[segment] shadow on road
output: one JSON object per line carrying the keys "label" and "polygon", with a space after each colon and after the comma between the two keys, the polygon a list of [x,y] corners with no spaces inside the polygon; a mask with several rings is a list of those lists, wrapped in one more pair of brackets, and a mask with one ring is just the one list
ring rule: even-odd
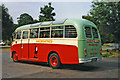
{"label": "shadow on road", "polygon": [[[104,71],[114,69],[118,69],[119,65],[118,67],[118,62],[117,61],[113,62],[112,62],[108,60],[107,61],[105,60],[104,62],[104,60],[100,62],[87,63],[83,64],[66,64],[62,65],[60,69],[65,70],[63,69],[67,70],[71,70],[84,71],[88,71],[92,72],[97,71]],[[19,63],[21,63],[33,65],[41,66],[45,67],[49,67],[50,66],[46,63],[41,62],[43,63],[39,62],[35,62],[27,61],[19,61]]]}
{"label": "shadow on road", "polygon": [[[86,71],[94,71],[98,69],[99,67],[94,66],[92,65],[78,64],[66,64],[62,65],[59,69],[62,69],[73,70]],[[19,63],[21,63],[33,65],[41,66],[46,67],[50,67],[47,63],[39,62],[25,61],[19,61]]]}
{"label": "shadow on road", "polygon": [[82,71],[88,71],[92,72],[97,71],[105,71],[114,69],[118,69],[120,66],[118,65],[119,63],[117,60],[113,61],[108,60],[110,59],[114,59],[112,58],[107,58],[107,60],[103,60],[99,62],[88,63],[76,65],[65,65],[64,64],[63,69],[75,70]]}
{"label": "shadow on road", "polygon": [[[83,71],[95,71],[101,67],[99,67],[93,65],[79,64],[66,64],[68,65],[65,64],[63,65],[58,69],[74,70]],[[19,61],[19,63],[20,63],[24,64],[22,63],[27,64],[34,65],[46,67],[51,67],[46,63],[41,62],[37,62],[25,61]]]}
{"label": "shadow on road", "polygon": [[63,69],[75,70],[82,71],[95,71],[100,68],[101,67],[99,67],[92,65],[80,64],[76,64],[72,65],[74,64],[70,64],[68,65],[63,65],[62,68]]}
{"label": "shadow on road", "polygon": [[49,65],[47,63],[43,62],[39,62],[27,61],[18,61],[18,63],[30,64],[31,65],[44,66],[49,67]]}

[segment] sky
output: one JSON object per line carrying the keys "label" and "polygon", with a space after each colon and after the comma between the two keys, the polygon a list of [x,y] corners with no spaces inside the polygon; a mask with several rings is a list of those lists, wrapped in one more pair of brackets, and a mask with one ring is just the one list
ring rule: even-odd
{"label": "sky", "polygon": [[[92,3],[90,2],[92,1],[86,2],[75,2],[71,1],[73,2],[52,2],[52,7],[54,7],[54,11],[52,11],[56,13],[55,19],[71,18],[82,18],[82,15],[87,15],[87,14],[91,8]],[[12,17],[15,24],[17,24],[17,16],[18,18],[21,14],[26,13],[27,13],[33,17],[33,19],[37,19],[37,20],[39,19],[40,11],[40,7],[45,7],[43,6],[48,4],[48,2],[2,2],[5,6],[6,7],[8,8],[9,12],[9,13]]]}

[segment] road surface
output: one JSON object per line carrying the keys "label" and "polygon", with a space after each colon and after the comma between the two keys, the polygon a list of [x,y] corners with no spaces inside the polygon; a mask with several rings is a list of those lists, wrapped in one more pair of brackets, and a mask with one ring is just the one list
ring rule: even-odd
{"label": "road surface", "polygon": [[120,70],[118,65],[118,58],[104,58],[102,61],[98,62],[84,64],[78,65],[62,65],[64,66],[60,69],[53,69],[47,65],[44,65],[40,63],[41,64],[36,63],[22,62],[14,63],[10,57],[10,51],[8,50],[3,50],[1,54],[2,54],[2,77],[5,78],[118,78],[118,70]]}

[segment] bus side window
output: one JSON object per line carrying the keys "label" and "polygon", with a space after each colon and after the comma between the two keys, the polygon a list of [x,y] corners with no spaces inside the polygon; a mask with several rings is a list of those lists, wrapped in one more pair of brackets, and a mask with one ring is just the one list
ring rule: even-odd
{"label": "bus side window", "polygon": [[63,30],[64,26],[54,26],[56,27],[52,27],[51,34],[51,38],[63,38]]}
{"label": "bus side window", "polygon": [[16,38],[16,32],[12,33],[13,40],[17,39]]}
{"label": "bus side window", "polygon": [[28,37],[28,31],[23,31],[23,39],[27,39]]}
{"label": "bus side window", "polygon": [[50,38],[50,27],[43,27],[45,28],[40,28],[40,36],[38,37],[43,38]]}
{"label": "bus side window", "polygon": [[77,36],[77,32],[75,27],[71,25],[67,25],[66,27],[65,25],[65,38],[76,38]]}
{"label": "bus side window", "polygon": [[98,34],[97,29],[92,27],[93,36],[94,38],[98,38]]}
{"label": "bus side window", "polygon": [[87,38],[92,38],[91,31],[90,27],[85,27],[85,33]]}
{"label": "bus side window", "polygon": [[19,31],[18,30],[16,39],[21,39],[21,31]]}
{"label": "bus side window", "polygon": [[30,32],[30,38],[38,38],[38,33],[39,29],[31,29]]}

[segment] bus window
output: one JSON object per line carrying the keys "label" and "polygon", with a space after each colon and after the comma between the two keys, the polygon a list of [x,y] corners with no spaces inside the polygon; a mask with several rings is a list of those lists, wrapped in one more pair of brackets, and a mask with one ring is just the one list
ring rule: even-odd
{"label": "bus window", "polygon": [[50,38],[50,27],[43,27],[45,28],[40,28],[40,36],[38,37],[43,38]]}
{"label": "bus window", "polygon": [[51,28],[53,29],[51,30],[58,29],[63,29],[63,26],[56,26]]}
{"label": "bus window", "polygon": [[27,39],[28,37],[28,31],[23,31],[23,39]]}
{"label": "bus window", "polygon": [[21,39],[21,31],[18,31],[17,34],[17,38],[15,39]]}
{"label": "bus window", "polygon": [[96,30],[96,28],[92,28],[93,36],[94,38],[98,38],[97,28]]}
{"label": "bus window", "polygon": [[15,32],[11,35],[13,36],[13,40],[17,39],[16,38],[16,32]]}
{"label": "bus window", "polygon": [[31,29],[30,32],[30,38],[38,38],[38,33],[39,29]]}
{"label": "bus window", "polygon": [[87,38],[92,38],[91,31],[90,27],[85,27],[85,33]]}
{"label": "bus window", "polygon": [[75,27],[71,25],[67,26],[65,26],[65,38],[76,38],[77,37],[77,33]]}
{"label": "bus window", "polygon": [[65,26],[55,26],[57,27],[52,27],[51,34],[51,38],[63,38],[63,27]]}

